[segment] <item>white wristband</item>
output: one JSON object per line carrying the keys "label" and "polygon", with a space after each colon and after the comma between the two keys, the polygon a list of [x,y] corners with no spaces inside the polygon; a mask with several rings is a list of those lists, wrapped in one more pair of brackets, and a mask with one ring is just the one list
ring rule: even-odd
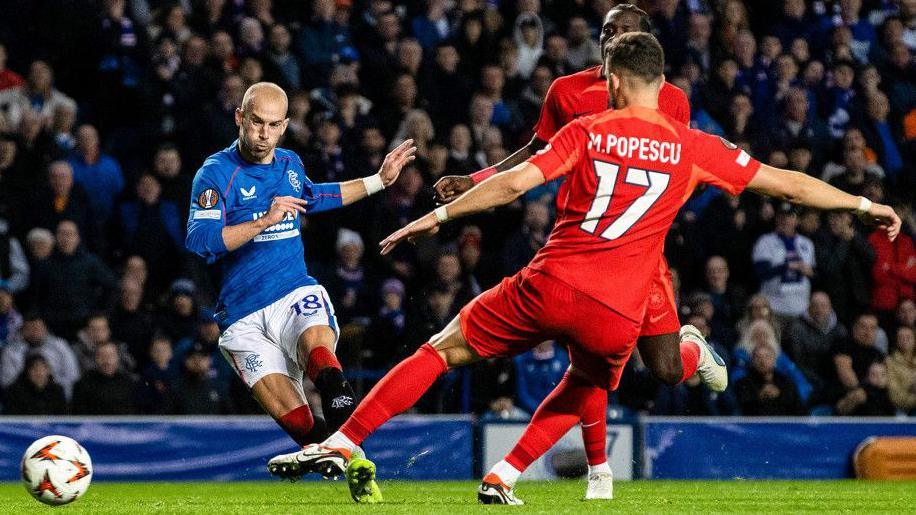
{"label": "white wristband", "polygon": [[864,197],[859,197],[859,206],[855,209],[855,213],[860,216],[867,214],[871,208],[873,204],[868,198]]}
{"label": "white wristband", "polygon": [[433,211],[439,223],[446,223],[449,219],[446,207],[448,207],[444,205],[438,207]]}
{"label": "white wristband", "polygon": [[376,193],[385,189],[385,186],[381,178],[377,173],[373,175],[369,176],[362,179],[368,195],[372,195]]}

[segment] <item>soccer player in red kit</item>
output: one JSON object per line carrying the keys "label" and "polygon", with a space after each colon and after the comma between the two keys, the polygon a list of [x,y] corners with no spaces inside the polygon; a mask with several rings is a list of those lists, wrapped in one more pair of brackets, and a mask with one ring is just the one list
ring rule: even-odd
{"label": "soccer player in red kit", "polygon": [[[680,326],[670,273],[666,260],[660,259],[658,272],[648,295],[650,301],[637,343],[642,358],[655,377],[666,384],[679,384],[697,372],[712,391],[723,391],[727,385],[727,371],[722,361],[707,345],[701,333],[694,326]],[[557,131],[575,119],[602,112],[612,107],[603,65],[597,65],[577,73],[557,78],[548,91],[531,141],[502,162],[467,176],[445,176],[436,183],[435,188],[440,201],[447,203],[477,184],[497,173],[507,170],[529,158],[544,147]],[[589,469],[586,499],[612,498],[612,476],[606,453],[606,430],[607,392],[595,390],[580,421]],[[603,52],[615,37],[628,32],[650,32],[649,14],[631,4],[621,4],[612,8],[605,17],[599,42]],[[690,122],[690,107],[686,94],[674,85],[664,81],[658,97],[659,110],[686,125]],[[541,411],[550,411],[553,403],[565,398],[559,385],[552,395],[546,399],[531,421],[531,425],[538,425]],[[557,196],[558,210],[567,197],[565,182]],[[702,360],[707,351],[713,359]]]}
{"label": "soccer player in red kit", "polygon": [[[629,33],[616,38],[608,50],[607,66],[616,109],[573,121],[554,136],[549,145],[530,160],[485,181],[452,202],[414,221],[381,242],[383,255],[404,240],[435,233],[443,222],[512,202],[527,191],[557,177],[567,175],[569,200],[563,205],[548,241],[526,268],[475,298],[440,332],[394,368],[369,393],[339,430],[321,444],[311,444],[283,459],[298,466],[298,473],[342,474],[353,449],[387,420],[411,407],[434,382],[450,368],[467,365],[486,358],[516,356],[549,338],[570,342],[571,366],[565,377],[567,400],[545,418],[544,439],[550,441],[565,433],[580,419],[583,402],[575,393],[597,387],[613,389],[634,346],[647,305],[646,292],[656,276],[665,236],[678,210],[699,183],[713,184],[735,195],[747,187],[759,193],[785,198],[808,207],[855,211],[881,227],[891,239],[899,233],[901,221],[890,207],[847,194],[807,175],[763,165],[724,139],[691,129],[658,110],[658,92],[663,81],[664,58],[661,46],[650,33]],[[488,473],[477,494],[483,503],[521,504],[511,489],[521,471],[510,467]]]}

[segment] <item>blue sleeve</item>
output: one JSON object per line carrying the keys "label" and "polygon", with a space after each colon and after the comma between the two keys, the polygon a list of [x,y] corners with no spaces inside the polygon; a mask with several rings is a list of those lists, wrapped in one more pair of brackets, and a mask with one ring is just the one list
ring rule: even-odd
{"label": "blue sleeve", "polygon": [[306,178],[303,190],[303,199],[307,201],[307,213],[319,212],[331,210],[343,207],[343,204],[340,183],[326,183],[316,184],[312,183]]}
{"label": "blue sleeve", "polygon": [[785,353],[780,353],[776,362],[776,370],[787,376],[795,385],[802,402],[806,404],[811,394],[813,387],[801,371]]}
{"label": "blue sleeve", "polygon": [[188,250],[206,259],[208,264],[212,263],[228,252],[222,237],[222,230],[225,225],[225,200],[221,193],[222,189],[211,171],[204,167],[196,174],[192,187],[192,194],[189,218],[187,224],[187,236],[184,244]]}

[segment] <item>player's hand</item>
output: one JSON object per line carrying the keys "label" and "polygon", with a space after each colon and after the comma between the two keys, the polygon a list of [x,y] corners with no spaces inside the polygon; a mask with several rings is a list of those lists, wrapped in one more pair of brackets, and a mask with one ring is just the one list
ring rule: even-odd
{"label": "player's hand", "polygon": [[876,225],[880,229],[885,232],[889,240],[893,241],[900,233],[902,222],[900,218],[891,207],[883,204],[873,203],[868,212],[860,217],[865,223]]}
{"label": "player's hand", "polygon": [[305,214],[307,204],[305,200],[300,198],[289,196],[282,196],[274,198],[267,214],[257,220],[262,230],[272,226],[284,220],[288,214],[294,214],[298,212]]}
{"label": "player's hand", "polygon": [[439,227],[439,223],[434,213],[432,212],[414,221],[390,235],[380,242],[381,250],[381,255],[386,255],[404,240],[412,241],[419,236],[432,235],[438,232]]}
{"label": "player's hand", "polygon": [[382,164],[378,174],[386,188],[396,181],[403,167],[407,164],[415,160],[417,148],[413,145],[414,139],[407,139],[387,154]]}
{"label": "player's hand", "polygon": [[463,193],[471,189],[474,185],[473,180],[468,176],[459,176],[452,175],[441,177],[434,186],[436,198],[437,202],[444,204],[451,202]]}

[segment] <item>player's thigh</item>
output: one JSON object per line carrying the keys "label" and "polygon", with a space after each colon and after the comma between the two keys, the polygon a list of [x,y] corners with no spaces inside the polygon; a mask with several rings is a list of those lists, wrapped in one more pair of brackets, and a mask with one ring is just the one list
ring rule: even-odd
{"label": "player's thigh", "polygon": [[453,368],[468,365],[478,361],[481,359],[480,355],[469,345],[461,330],[460,315],[453,318],[442,331],[432,336],[429,341],[430,345],[435,349],[446,363],[449,368]]}
{"label": "player's thigh", "polygon": [[570,361],[573,368],[582,372],[596,385],[606,389],[616,389],[623,369],[635,346],[639,332],[640,324],[623,316],[592,298],[585,297],[576,302],[576,315],[568,325],[564,340],[570,342]]}
{"label": "player's thigh", "polygon": [[233,324],[220,335],[218,346],[222,354],[245,384],[250,388],[264,376],[274,373],[288,374],[287,358],[282,348],[266,334],[263,319],[263,313],[259,311],[251,314]]}
{"label": "player's thigh", "polygon": [[458,319],[460,333],[467,347],[479,358],[510,357],[523,353],[553,336],[544,332],[541,325],[541,306],[537,295],[533,295],[529,272],[525,269],[512,277],[506,278],[498,285],[482,293],[461,310]]}
{"label": "player's thigh", "polygon": [[339,329],[333,305],[326,290],[321,285],[312,285],[298,288],[274,304],[269,309],[268,333],[284,350],[289,358],[303,367],[307,364],[309,352],[319,346],[323,346],[335,353],[339,336]]}

